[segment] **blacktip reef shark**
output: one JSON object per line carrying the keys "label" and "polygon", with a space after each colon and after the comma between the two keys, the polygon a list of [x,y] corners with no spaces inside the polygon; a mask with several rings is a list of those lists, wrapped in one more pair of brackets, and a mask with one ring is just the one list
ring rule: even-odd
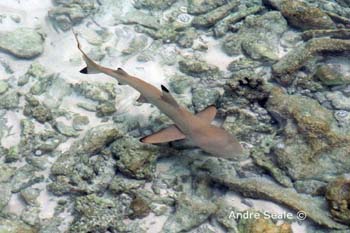
{"label": "blacktip reef shark", "polygon": [[86,65],[80,72],[84,74],[92,74],[103,73],[116,79],[120,85],[128,85],[134,88],[141,94],[137,101],[143,103],[150,103],[154,105],[163,113],[171,119],[175,124],[170,126],[150,135],[140,139],[141,142],[150,144],[163,143],[183,139],[189,139],[200,148],[214,156],[228,159],[239,160],[242,153],[242,148],[240,144],[234,136],[230,134],[222,128],[215,126],[211,124],[215,117],[217,110],[215,106],[210,106],[195,115],[182,106],[181,107],[165,86],[161,85],[161,90],[150,84],[134,76],[130,75],[121,68],[113,69],[102,66],[93,61],[82,49],[76,33],[74,33],[78,48],[81,52]]}

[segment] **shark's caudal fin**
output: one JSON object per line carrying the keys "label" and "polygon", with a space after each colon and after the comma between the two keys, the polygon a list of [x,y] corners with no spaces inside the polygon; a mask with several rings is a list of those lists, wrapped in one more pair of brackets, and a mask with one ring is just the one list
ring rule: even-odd
{"label": "shark's caudal fin", "polygon": [[170,127],[163,129],[155,133],[145,137],[141,138],[140,141],[144,143],[150,143],[148,144],[159,143],[163,143],[178,140],[183,139],[186,137],[175,125],[171,125]]}
{"label": "shark's caudal fin", "polygon": [[94,62],[93,60],[88,57],[86,53],[82,50],[81,45],[76,32],[73,31],[74,36],[77,43],[77,46],[81,53],[82,53],[84,61],[85,61],[86,65],[87,66],[80,70],[80,73],[87,74],[95,74],[100,73],[102,72],[98,69],[99,65]]}
{"label": "shark's caudal fin", "polygon": [[[111,70],[98,64],[91,59],[84,51],[81,47],[77,34],[73,31],[77,44],[78,49],[79,49],[83,56],[83,58],[87,66],[80,70],[80,73],[87,74],[91,74],[106,73],[106,71],[112,71],[119,75],[124,77],[128,77],[129,76],[127,72],[120,68],[118,68],[115,70]],[[125,83],[121,80],[123,79],[118,79],[118,84],[121,85],[125,85]]]}

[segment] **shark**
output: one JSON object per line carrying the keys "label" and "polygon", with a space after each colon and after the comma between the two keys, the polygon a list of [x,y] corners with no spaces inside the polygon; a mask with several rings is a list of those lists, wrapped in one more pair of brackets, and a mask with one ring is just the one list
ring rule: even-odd
{"label": "shark", "polygon": [[116,79],[120,85],[128,85],[137,90],[141,94],[137,101],[141,103],[149,103],[154,105],[175,123],[150,135],[141,138],[139,142],[150,144],[164,143],[184,139],[189,139],[197,146],[206,152],[213,156],[233,160],[241,160],[243,151],[241,145],[237,139],[223,128],[212,124],[217,112],[217,108],[213,105],[209,106],[200,112],[194,114],[184,107],[179,104],[170,92],[168,88],[161,84],[160,89],[143,80],[128,73],[123,68],[112,69],[98,64],[87,55],[82,48],[76,32],[74,34],[78,48],[81,53],[86,66],[79,72],[85,74],[95,74],[102,73]]}

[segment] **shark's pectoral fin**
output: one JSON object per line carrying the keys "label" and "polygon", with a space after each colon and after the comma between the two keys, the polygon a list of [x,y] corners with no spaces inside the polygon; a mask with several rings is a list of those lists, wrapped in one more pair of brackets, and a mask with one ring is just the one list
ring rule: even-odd
{"label": "shark's pectoral fin", "polygon": [[148,103],[147,99],[142,95],[140,95],[137,99],[136,101],[139,103]]}
{"label": "shark's pectoral fin", "polygon": [[161,85],[162,93],[162,99],[169,104],[175,107],[179,107],[178,103],[177,102],[174,98],[170,93],[168,89],[165,86]]}
{"label": "shark's pectoral fin", "polygon": [[163,143],[177,140],[184,139],[186,136],[174,125],[169,126],[171,127],[165,128],[155,133],[144,137],[140,139],[141,142],[146,143],[152,144],[155,143]]}
{"label": "shark's pectoral fin", "polygon": [[216,107],[214,106],[210,106],[201,111],[196,114],[196,116],[209,122],[209,123],[213,121],[216,115],[217,111]]}

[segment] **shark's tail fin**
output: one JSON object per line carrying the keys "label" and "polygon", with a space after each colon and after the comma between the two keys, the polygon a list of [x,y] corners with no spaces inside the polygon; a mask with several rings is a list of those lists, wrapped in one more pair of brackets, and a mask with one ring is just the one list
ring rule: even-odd
{"label": "shark's tail fin", "polygon": [[87,74],[95,74],[103,72],[101,71],[100,66],[87,56],[87,54],[82,50],[81,45],[78,38],[77,33],[73,31],[73,33],[75,37],[77,44],[78,49],[79,49],[83,56],[83,58],[87,66],[80,70],[80,73]]}

